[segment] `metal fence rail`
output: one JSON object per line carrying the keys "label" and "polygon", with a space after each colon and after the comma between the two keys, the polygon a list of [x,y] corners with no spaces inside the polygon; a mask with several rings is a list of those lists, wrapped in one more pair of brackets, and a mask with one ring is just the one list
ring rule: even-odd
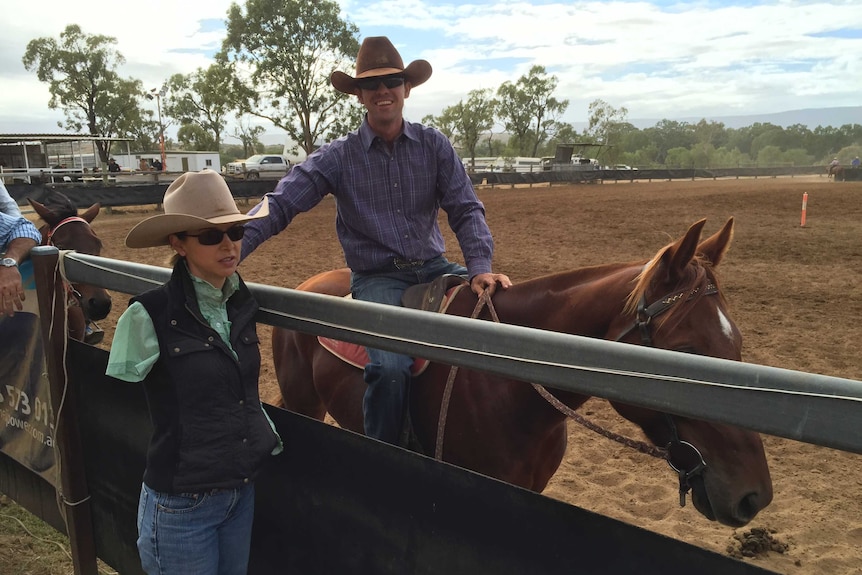
{"label": "metal fence rail", "polygon": [[[862,416],[862,382],[778,368],[698,356],[521,327],[466,319],[297,291],[258,284],[248,284],[261,306],[259,322],[318,335],[323,335],[542,384],[561,389],[624,402],[689,417],[732,424],[764,433],[862,454],[862,436],[857,429]],[[73,281],[99,284],[111,290],[135,294],[168,280],[170,273],[168,269],[79,254],[71,254],[64,258],[67,275]]]}

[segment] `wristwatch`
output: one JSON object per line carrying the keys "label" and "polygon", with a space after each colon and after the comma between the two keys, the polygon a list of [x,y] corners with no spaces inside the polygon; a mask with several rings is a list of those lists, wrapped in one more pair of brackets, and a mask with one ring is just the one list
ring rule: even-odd
{"label": "wristwatch", "polygon": [[13,258],[9,257],[5,257],[0,260],[0,265],[4,267],[16,267],[18,266],[18,262]]}

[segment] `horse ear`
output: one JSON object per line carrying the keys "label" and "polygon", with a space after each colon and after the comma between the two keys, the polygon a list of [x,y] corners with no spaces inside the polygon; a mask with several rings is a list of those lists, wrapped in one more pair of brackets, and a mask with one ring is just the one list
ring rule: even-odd
{"label": "horse ear", "polygon": [[684,277],[684,271],[695,255],[704,225],[707,220],[703,219],[691,225],[684,236],[669,246],[665,254],[664,260],[666,265],[667,278],[670,283],[675,283]]}
{"label": "horse ear", "polygon": [[51,221],[54,213],[43,204],[31,198],[28,198],[28,201],[33,208],[35,212],[39,215],[41,219],[50,225],[54,225]]}
{"label": "horse ear", "polygon": [[86,210],[78,216],[90,223],[97,217],[100,212],[100,203],[96,203],[92,205]]}
{"label": "horse ear", "polygon": [[698,252],[710,261],[713,267],[718,266],[729,249],[733,236],[733,230],[734,218],[730,217],[721,230],[720,230],[710,237],[704,240],[698,247]]}

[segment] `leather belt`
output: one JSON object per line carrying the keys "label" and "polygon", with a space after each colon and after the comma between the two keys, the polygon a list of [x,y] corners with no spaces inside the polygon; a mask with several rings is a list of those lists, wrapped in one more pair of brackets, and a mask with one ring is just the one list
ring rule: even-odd
{"label": "leather belt", "polygon": [[392,264],[396,270],[413,270],[421,268],[426,262],[426,260],[412,260],[402,259],[396,257],[392,259]]}

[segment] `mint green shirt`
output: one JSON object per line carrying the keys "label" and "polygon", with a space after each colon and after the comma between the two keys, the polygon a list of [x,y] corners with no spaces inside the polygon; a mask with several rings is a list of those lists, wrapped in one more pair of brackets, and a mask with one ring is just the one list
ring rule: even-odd
{"label": "mint green shirt", "polygon": [[[150,372],[160,356],[158,338],[151,318],[141,302],[133,302],[118,320],[113,339],[106,371],[106,375],[128,382],[142,382]],[[228,317],[226,302],[239,289],[239,276],[235,273],[227,279],[220,290],[189,272],[193,285],[201,313],[210,326],[217,332],[236,358],[236,354],[230,343],[230,333],[231,323]],[[283,444],[279,435],[279,442],[271,454],[275,455],[283,451]],[[263,414],[278,437],[275,427],[264,409]]]}

